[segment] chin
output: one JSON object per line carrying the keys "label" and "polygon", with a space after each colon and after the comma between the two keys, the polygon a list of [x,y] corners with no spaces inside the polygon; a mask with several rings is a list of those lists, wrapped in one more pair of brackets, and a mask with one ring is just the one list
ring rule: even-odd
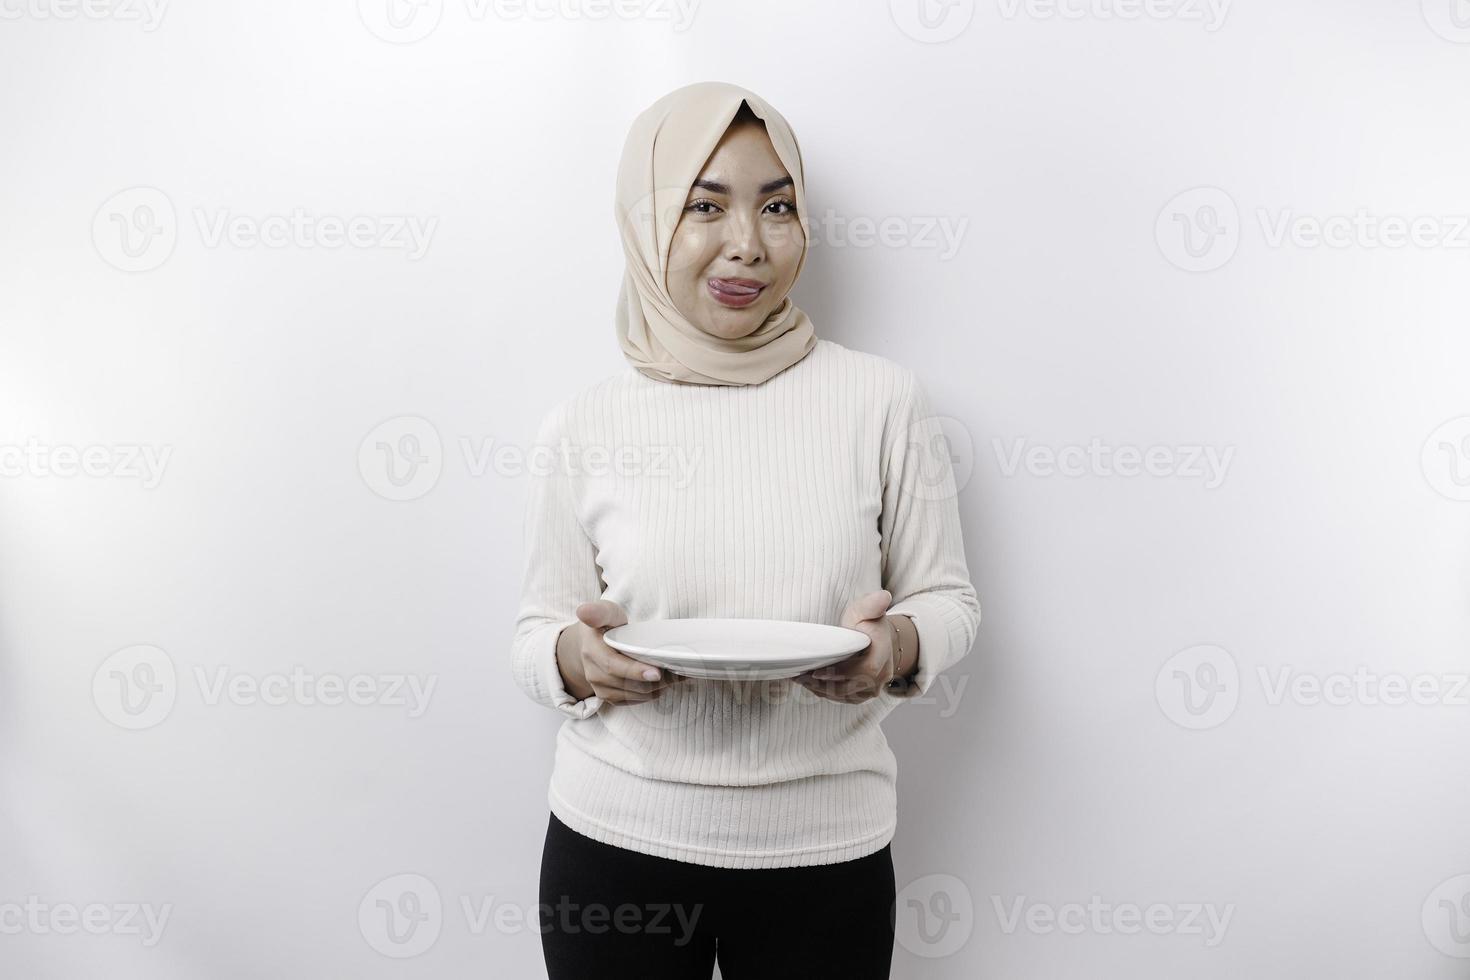
{"label": "chin", "polygon": [[700,326],[706,332],[723,339],[732,340],[746,336],[756,331],[769,315],[769,310],[753,308],[742,310],[732,310],[718,305]]}
{"label": "chin", "polygon": [[733,322],[727,321],[708,325],[704,328],[708,333],[726,340],[735,340],[746,336],[756,331],[763,320],[742,320]]}

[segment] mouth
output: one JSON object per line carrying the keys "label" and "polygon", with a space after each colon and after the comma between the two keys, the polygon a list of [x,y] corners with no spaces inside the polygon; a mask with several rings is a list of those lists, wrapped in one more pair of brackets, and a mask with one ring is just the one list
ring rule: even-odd
{"label": "mouth", "polygon": [[740,308],[748,306],[755,302],[767,285],[755,280],[743,279],[709,278],[707,282],[708,290],[715,300],[723,305],[734,308]]}

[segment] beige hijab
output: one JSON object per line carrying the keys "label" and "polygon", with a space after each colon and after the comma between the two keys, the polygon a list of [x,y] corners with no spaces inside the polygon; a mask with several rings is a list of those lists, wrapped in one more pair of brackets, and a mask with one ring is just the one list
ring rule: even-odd
{"label": "beige hijab", "polygon": [[788,295],[755,332],[732,341],[712,336],[689,322],[675,307],[667,287],[668,260],[673,233],[691,186],[744,101],[764,123],[774,148],[792,178],[797,214],[806,242],[796,271],[799,277],[810,241],[802,161],[797,139],[785,119],[759,96],[733,84],[705,81],[680,88],[660,98],[636,118],[627,137],[619,167],[615,210],[627,263],[615,318],[620,347],[635,368],[650,378],[669,382],[720,385],[759,384],[800,360],[816,345],[813,323]]}

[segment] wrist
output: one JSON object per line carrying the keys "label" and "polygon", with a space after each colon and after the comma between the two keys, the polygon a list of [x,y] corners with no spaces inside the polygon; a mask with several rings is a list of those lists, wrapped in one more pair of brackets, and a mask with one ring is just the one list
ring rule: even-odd
{"label": "wrist", "polygon": [[586,680],[575,629],[573,624],[565,628],[558,634],[555,655],[558,671],[562,678],[563,684],[568,693],[578,700],[584,700],[595,693]]}
{"label": "wrist", "polygon": [[906,684],[917,671],[918,663],[918,642],[917,631],[910,617],[903,615],[894,615],[885,617],[891,623],[894,639],[892,654],[893,682]]}

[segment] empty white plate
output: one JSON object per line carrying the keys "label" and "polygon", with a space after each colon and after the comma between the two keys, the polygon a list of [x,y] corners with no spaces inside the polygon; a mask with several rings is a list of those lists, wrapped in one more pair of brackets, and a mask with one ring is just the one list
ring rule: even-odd
{"label": "empty white plate", "polygon": [[607,630],[603,637],[608,645],[640,661],[650,663],[691,678],[734,680],[768,680],[788,678],[844,659],[868,647],[869,639],[865,633],[849,628],[793,621],[727,618],[685,618],[630,623]]}

